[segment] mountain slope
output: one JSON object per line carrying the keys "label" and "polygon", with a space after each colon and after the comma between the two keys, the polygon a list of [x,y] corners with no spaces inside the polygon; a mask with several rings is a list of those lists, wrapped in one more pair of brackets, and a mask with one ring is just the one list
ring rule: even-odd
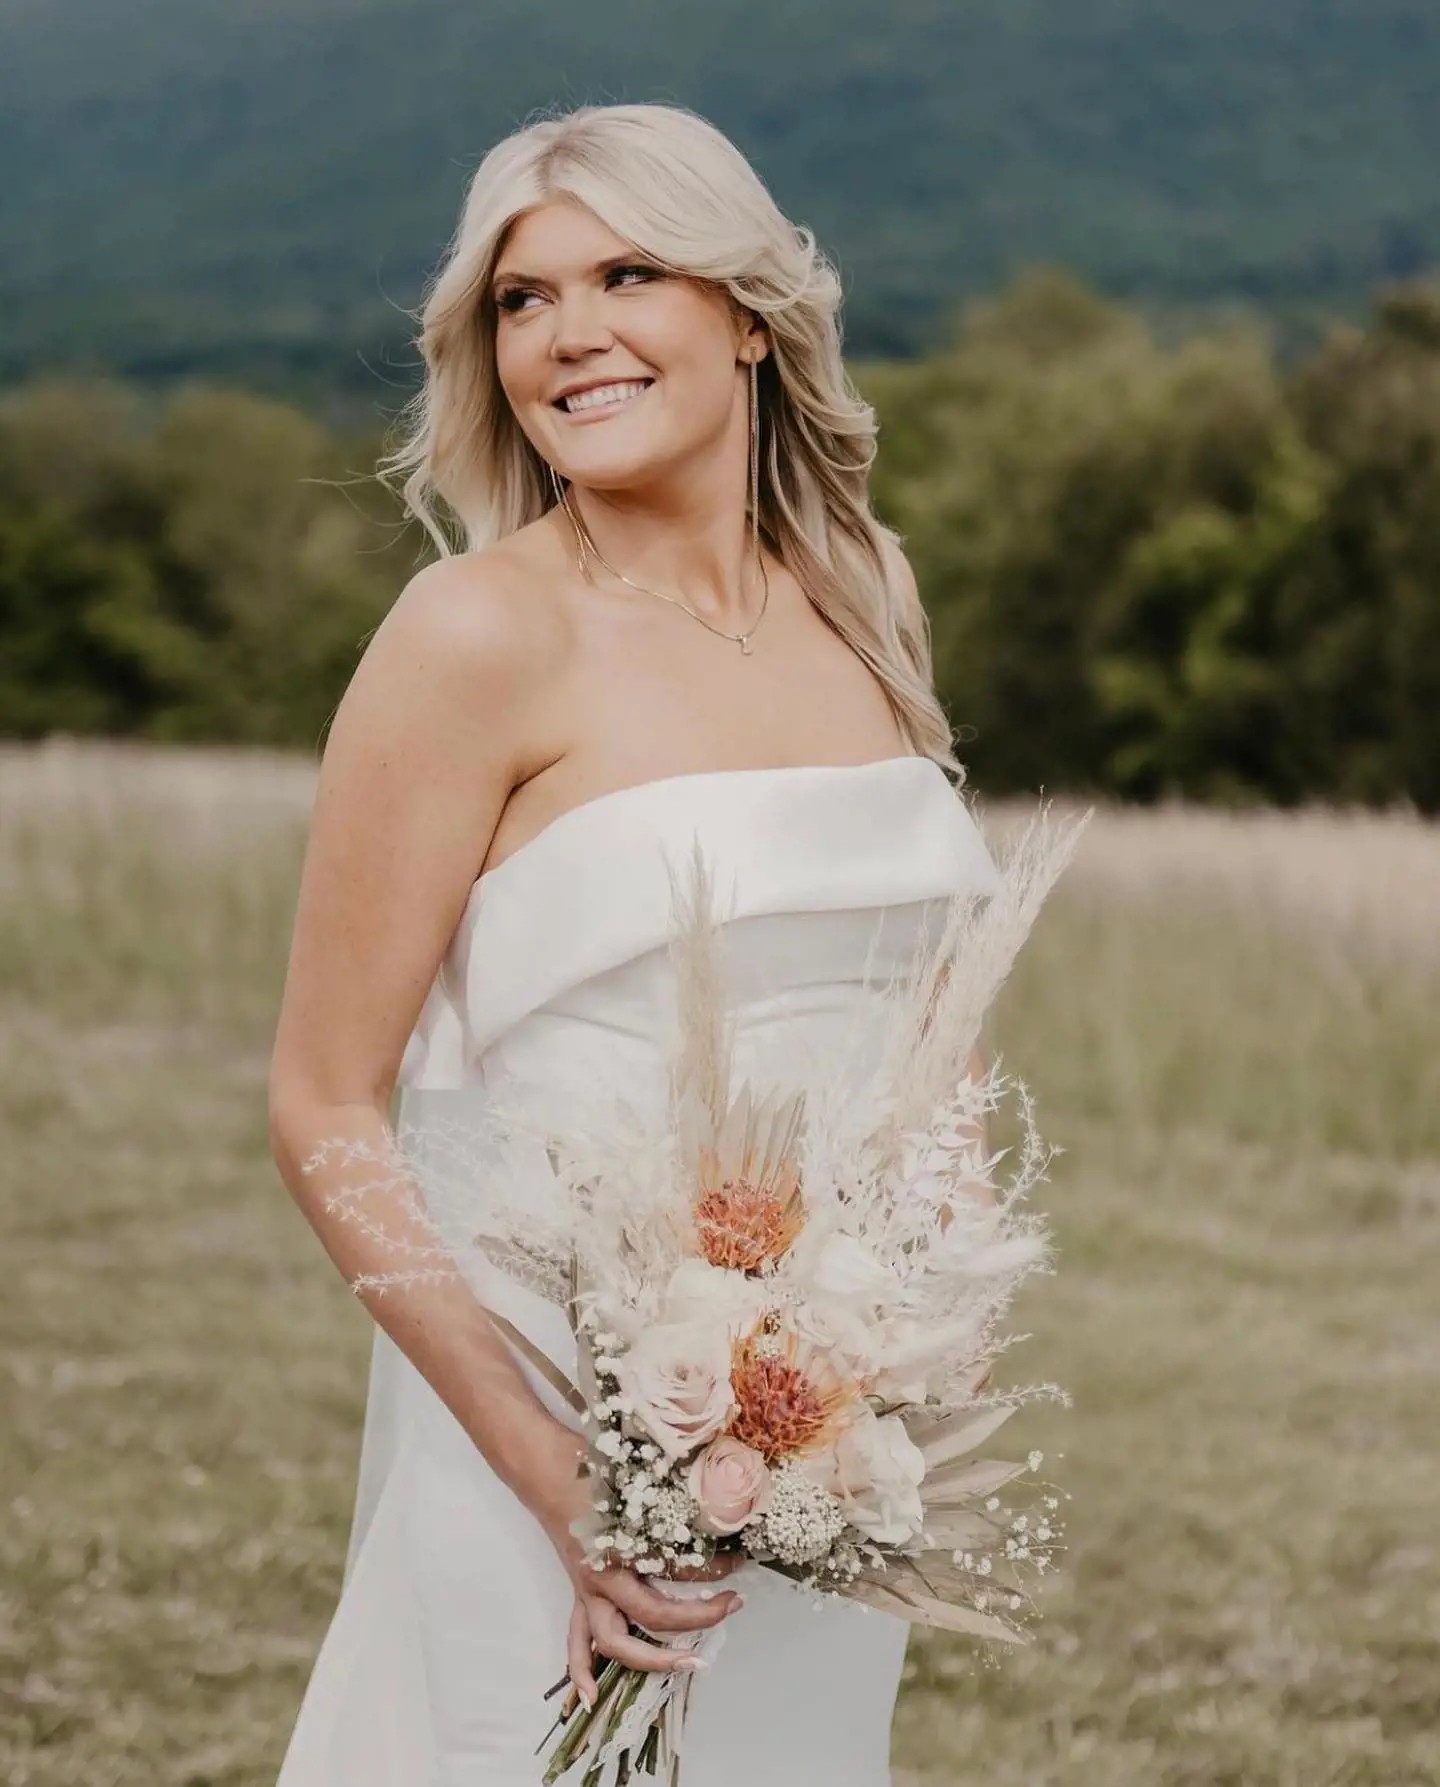
{"label": "mountain slope", "polygon": [[683,9],[659,0],[552,0],[544,7],[508,0],[135,0],[0,0],[0,300],[5,318],[0,379],[53,363],[89,360],[152,376],[200,368],[224,375],[374,385],[361,360],[396,353],[424,275],[450,231],[468,172],[489,144],[538,107],[620,99],[673,99],[711,116],[752,156],[785,207],[816,229],[848,277],[848,338],[858,352],[902,351],[933,339],[950,305],[1038,259],[1067,263],[1121,297],[1180,307],[1241,298],[1290,313],[1347,307],[1371,283],[1440,263],[1440,11],[1428,0],[1212,0],[891,0],[722,0]]}

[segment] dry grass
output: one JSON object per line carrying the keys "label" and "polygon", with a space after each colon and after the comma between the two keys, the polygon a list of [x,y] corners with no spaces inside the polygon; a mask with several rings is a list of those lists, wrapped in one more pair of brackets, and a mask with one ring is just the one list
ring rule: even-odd
{"label": "dry grass", "polygon": [[[1076,1407],[1024,1417],[1070,1491],[1070,1553],[1033,1650],[983,1671],[962,1644],[927,1637],[914,1643],[895,1729],[901,1787],[1397,1787],[1440,1779],[1433,1687],[1440,1658],[1440,1563],[1433,1523],[1434,1417],[1440,1362],[1440,1107],[1434,1013],[1440,988],[1440,835],[1406,816],[1165,814],[1100,814],[1007,990],[999,1040],[1035,1090],[1046,1135],[1066,1148],[1046,1189],[1061,1248],[1060,1273],[1028,1294],[1015,1374],[1068,1382]],[[261,1787],[271,1781],[339,1581],[369,1340],[364,1319],[289,1204],[264,1147],[263,1080],[313,771],[295,758],[77,748],[0,751],[0,1211],[8,1294],[1,1305],[0,1775],[19,1787]]]}

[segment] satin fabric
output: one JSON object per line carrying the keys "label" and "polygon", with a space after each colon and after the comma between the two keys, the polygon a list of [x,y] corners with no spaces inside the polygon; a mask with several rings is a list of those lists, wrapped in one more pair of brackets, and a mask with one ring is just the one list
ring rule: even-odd
{"label": "satin fabric", "polygon": [[[564,814],[476,883],[406,1050],[395,1117],[409,1127],[477,1112],[499,1082],[560,1125],[572,1100],[612,1085],[632,1098],[661,1095],[674,1015],[668,956],[673,876],[698,845],[714,870],[740,1072],[767,1084],[822,1073],[864,1073],[874,990],[905,968],[955,892],[989,896],[1000,875],[966,802],[933,760],[907,755],[858,764],[686,773],[610,792]],[[536,1787],[543,1767],[535,1752],[554,1715],[542,1692],[563,1672],[570,1585],[547,1539],[407,1359],[376,1329],[354,1517],[343,1588],[292,1733],[278,1787]],[[888,1787],[890,1727],[909,1628],[887,1614],[813,1598],[751,1564],[729,1579],[746,1594],[709,1671],[693,1681],[682,1768],[683,1787]],[[560,1310],[496,1272],[475,1289],[569,1373],[575,1344]],[[561,1420],[577,1419],[542,1377],[521,1361],[537,1397]]]}

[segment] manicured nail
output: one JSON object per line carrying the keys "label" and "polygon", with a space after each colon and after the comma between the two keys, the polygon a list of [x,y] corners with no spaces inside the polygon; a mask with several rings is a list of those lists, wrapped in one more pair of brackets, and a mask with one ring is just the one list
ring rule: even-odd
{"label": "manicured nail", "polygon": [[709,1659],[701,1656],[691,1655],[678,1666],[690,1672],[708,1669],[710,1666]]}

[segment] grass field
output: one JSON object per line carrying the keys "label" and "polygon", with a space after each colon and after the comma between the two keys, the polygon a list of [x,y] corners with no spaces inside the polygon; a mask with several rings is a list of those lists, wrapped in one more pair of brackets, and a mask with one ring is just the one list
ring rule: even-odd
{"label": "grass field", "polygon": [[[1033,1087],[1045,1136],[1065,1149],[1042,1190],[1060,1248],[1059,1272],[1026,1292],[1009,1376],[1066,1382],[1075,1407],[1032,1409],[1019,1422],[1069,1491],[1069,1552],[1031,1650],[987,1671],[949,1639],[913,1640],[895,1731],[898,1787],[1413,1787],[1440,1780],[1440,1539],[1435,1528],[1440,1357],[1440,832],[1403,815],[1224,815],[1099,813],[1008,988],[994,1041]],[[0,1399],[0,1779],[27,1787],[269,1787],[339,1583],[357,1451],[369,1328],[275,1176],[265,1144],[264,1079],[313,771],[296,758],[56,746],[0,749]]]}

